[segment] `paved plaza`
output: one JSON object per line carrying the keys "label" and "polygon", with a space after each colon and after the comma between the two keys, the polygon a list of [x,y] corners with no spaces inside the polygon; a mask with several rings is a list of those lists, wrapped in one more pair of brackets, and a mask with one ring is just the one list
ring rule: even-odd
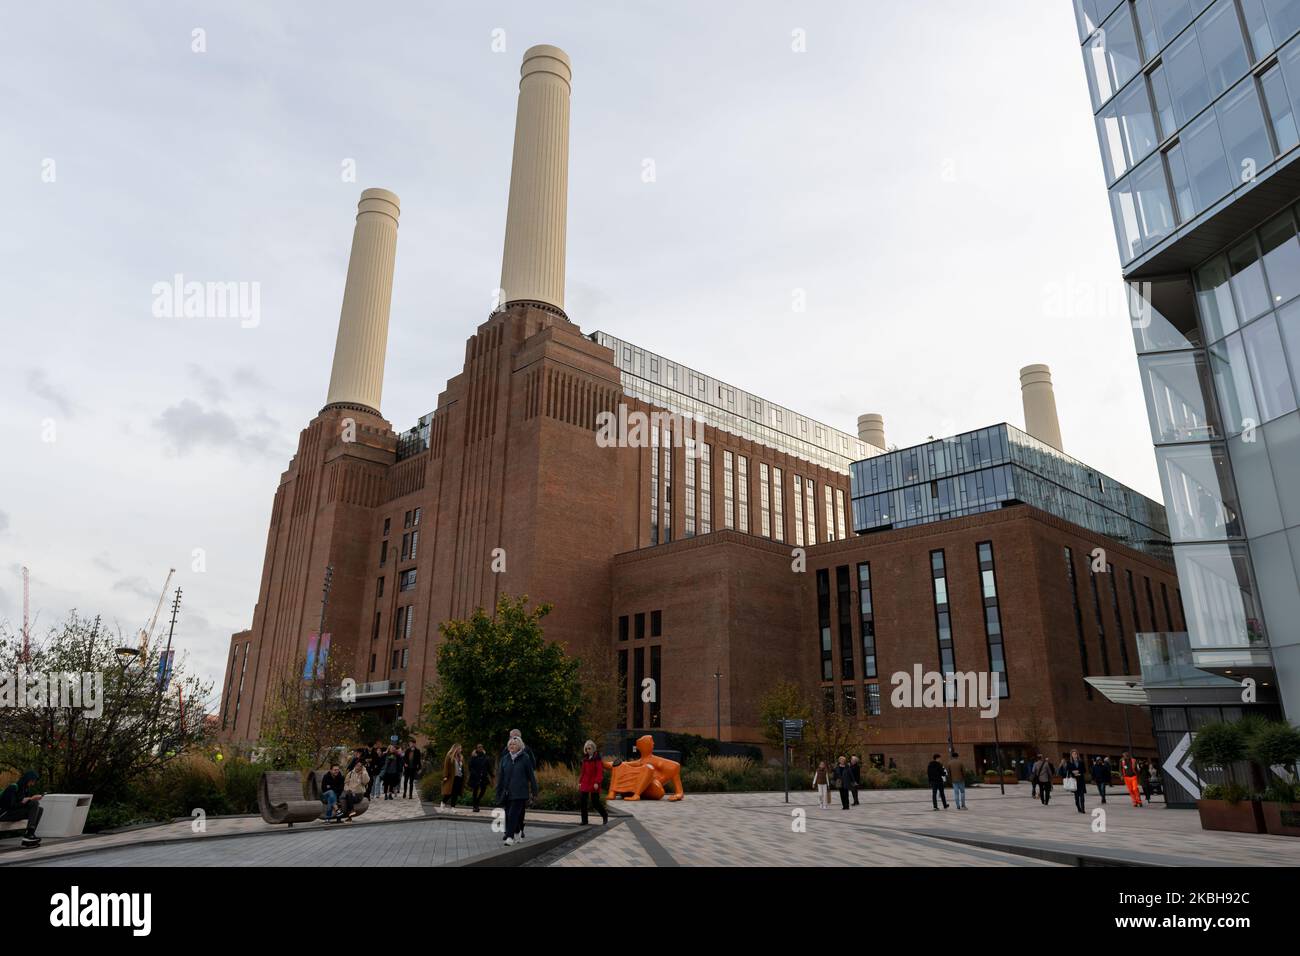
{"label": "paved plaza", "polygon": [[[1107,801],[1104,832],[1093,832],[1092,810],[1102,805],[1090,792],[1086,814],[1078,814],[1069,795],[1056,794],[1047,808],[1029,796],[1028,786],[1015,786],[1002,796],[996,788],[971,788],[968,798],[969,811],[932,811],[928,791],[861,791],[861,805],[844,812],[836,795],[831,810],[818,810],[815,793],[791,793],[788,806],[782,794],[689,794],[681,803],[616,801],[613,807],[631,814],[638,827],[621,826],[582,845],[553,865],[567,866],[681,865],[686,866],[1071,866],[1079,863],[1158,866],[1300,866],[1300,839],[1202,831],[1196,810],[1167,810],[1161,802],[1138,810],[1121,798]],[[803,811],[804,832],[795,832],[795,811]]]}
{"label": "paved plaza", "polygon": [[21,851],[12,842],[0,852],[0,865],[79,867],[178,866],[413,866],[514,865],[575,867],[636,866],[925,866],[1066,867],[1084,864],[1155,866],[1300,866],[1300,839],[1202,831],[1196,811],[1132,807],[1121,793],[1105,805],[1104,830],[1097,830],[1092,811],[1102,805],[1090,793],[1087,814],[1078,814],[1068,796],[1044,807],[1021,785],[1001,795],[996,788],[971,788],[966,811],[932,811],[928,791],[862,791],[858,807],[820,810],[813,793],[792,793],[788,806],[781,793],[695,794],[678,803],[614,801],[609,826],[580,827],[574,814],[531,812],[526,844],[507,849],[491,826],[491,814],[441,813],[419,801],[377,801],[353,824],[310,823],[293,828],[267,826],[259,817],[213,818],[199,834],[186,822],[49,842],[34,851]]}

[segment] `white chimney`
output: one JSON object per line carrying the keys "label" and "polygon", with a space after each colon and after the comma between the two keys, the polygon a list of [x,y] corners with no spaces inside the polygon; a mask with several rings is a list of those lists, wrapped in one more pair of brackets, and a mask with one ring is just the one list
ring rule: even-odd
{"label": "white chimney", "polygon": [[365,407],[378,413],[380,408],[394,269],[399,210],[398,196],[386,189],[373,188],[364,190],[359,201],[326,406],[339,404]]}
{"label": "white chimney", "polygon": [[1025,424],[1025,431],[1033,437],[1050,445],[1059,450],[1063,450],[1057,411],[1049,366],[1042,364],[1033,364],[1020,369],[1020,375]]}
{"label": "white chimney", "polygon": [[556,46],[542,45],[527,49],[522,61],[501,280],[502,305],[518,302],[538,303],[564,313],[569,120],[571,79],[570,57]]}

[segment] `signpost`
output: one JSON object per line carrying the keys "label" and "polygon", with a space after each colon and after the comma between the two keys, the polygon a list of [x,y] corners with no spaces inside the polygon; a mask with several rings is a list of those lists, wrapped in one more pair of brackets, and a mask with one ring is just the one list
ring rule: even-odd
{"label": "signpost", "polygon": [[789,752],[791,742],[802,741],[805,721],[801,719],[784,719],[779,722],[782,728],[783,758],[783,770],[785,793],[785,802],[789,804]]}

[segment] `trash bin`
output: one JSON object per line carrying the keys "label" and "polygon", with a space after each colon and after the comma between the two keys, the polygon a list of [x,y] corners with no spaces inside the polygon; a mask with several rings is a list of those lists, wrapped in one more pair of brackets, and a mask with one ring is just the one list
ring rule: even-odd
{"label": "trash bin", "polygon": [[37,836],[42,838],[51,837],[66,837],[79,835],[83,832],[92,800],[93,794],[71,794],[47,793],[39,800],[43,813],[37,829]]}

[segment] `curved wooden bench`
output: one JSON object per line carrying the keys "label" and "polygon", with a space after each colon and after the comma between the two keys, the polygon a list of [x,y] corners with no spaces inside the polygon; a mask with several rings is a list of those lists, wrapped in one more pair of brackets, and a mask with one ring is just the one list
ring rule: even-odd
{"label": "curved wooden bench", "polygon": [[319,800],[304,799],[302,779],[298,771],[267,771],[262,774],[258,790],[259,809],[263,819],[270,824],[287,824],[291,827],[296,822],[305,822],[319,818],[323,812]]}
{"label": "curved wooden bench", "polygon": [[[309,795],[319,803],[321,800],[320,771],[312,771],[308,776],[308,787]],[[364,813],[368,808],[370,804],[368,797],[364,796],[353,806],[352,812],[354,816]],[[343,803],[341,799],[338,805],[338,812],[342,812]]]}

